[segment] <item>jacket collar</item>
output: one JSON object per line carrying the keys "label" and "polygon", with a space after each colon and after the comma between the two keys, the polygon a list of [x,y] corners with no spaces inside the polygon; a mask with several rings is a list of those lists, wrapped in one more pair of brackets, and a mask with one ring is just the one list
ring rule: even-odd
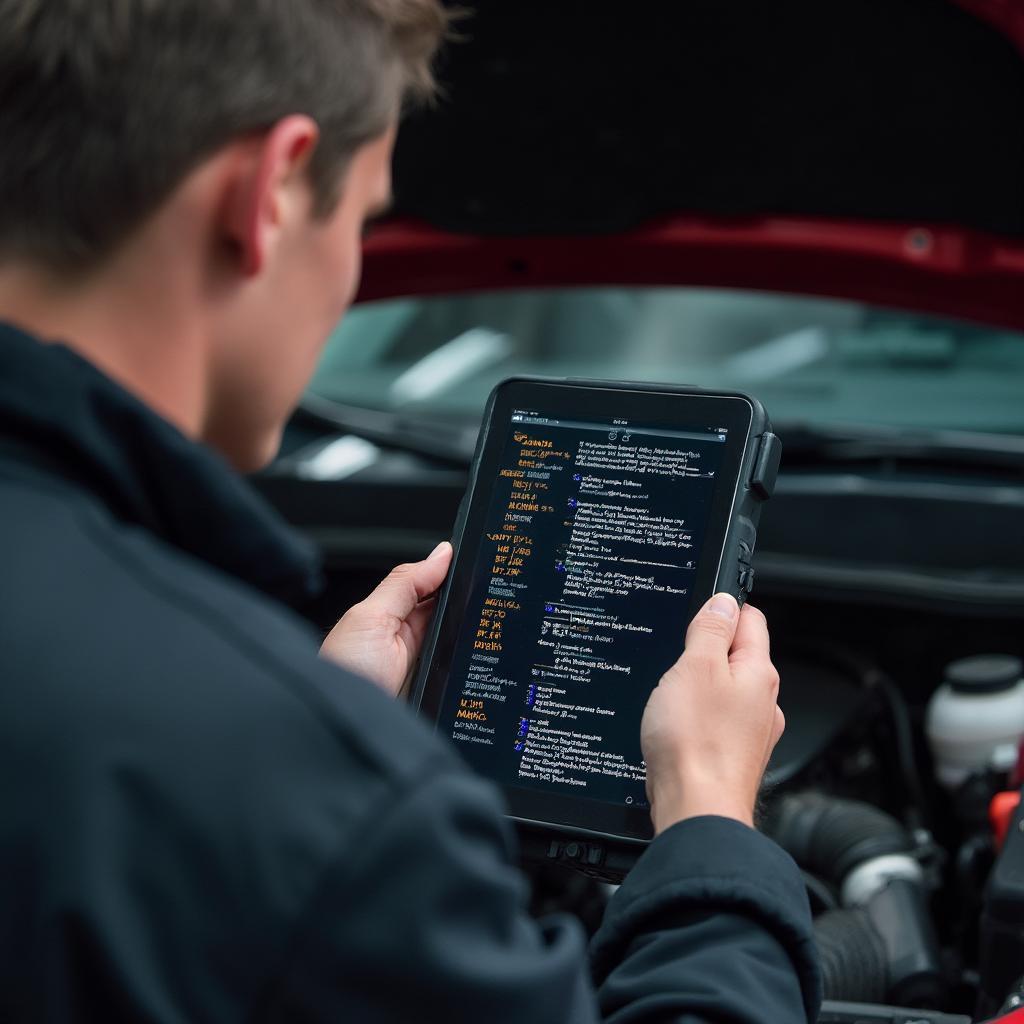
{"label": "jacket collar", "polygon": [[63,344],[43,344],[18,329],[0,323],[0,442],[27,462],[94,494],[118,518],[151,531],[167,543],[282,600],[294,603],[313,595],[321,580],[314,548],[298,536],[216,453],[192,440]]}

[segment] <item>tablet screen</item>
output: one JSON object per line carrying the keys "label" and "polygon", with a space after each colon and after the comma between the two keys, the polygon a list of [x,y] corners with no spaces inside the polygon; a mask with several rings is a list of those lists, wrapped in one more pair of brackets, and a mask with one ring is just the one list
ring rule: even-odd
{"label": "tablet screen", "polygon": [[643,811],[647,806],[639,724],[651,690],[682,651],[685,628],[696,609],[697,579],[714,578],[722,544],[706,545],[716,489],[734,490],[736,481],[722,476],[731,427],[714,419],[669,425],[629,416],[554,415],[532,406],[512,406],[496,413],[488,443],[491,449],[473,537],[467,531],[461,558],[472,565],[453,642],[447,684],[435,710],[439,729],[453,740],[470,766],[507,788]]}

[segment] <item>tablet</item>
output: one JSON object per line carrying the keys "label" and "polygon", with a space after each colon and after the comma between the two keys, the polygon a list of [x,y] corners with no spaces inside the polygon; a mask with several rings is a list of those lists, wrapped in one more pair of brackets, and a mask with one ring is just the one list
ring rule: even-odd
{"label": "tablet", "polygon": [[772,493],[781,448],[761,404],[747,395],[643,384],[516,378],[498,385],[489,400],[468,486],[453,537],[455,556],[424,651],[413,699],[477,772],[502,786],[512,818],[551,838],[551,848],[600,864],[610,842],[641,847],[652,835],[640,738],[640,721],[651,690],[680,654],[688,622],[709,596],[724,589],[742,601],[754,583],[751,563],[761,505]]}

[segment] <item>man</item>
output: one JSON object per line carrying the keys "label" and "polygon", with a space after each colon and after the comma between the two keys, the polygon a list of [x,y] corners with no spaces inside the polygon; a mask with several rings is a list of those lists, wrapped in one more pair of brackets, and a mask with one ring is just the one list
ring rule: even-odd
{"label": "man", "polygon": [[794,863],[751,827],[756,789],[782,725],[764,618],[719,596],[696,616],[681,659],[656,688],[642,727],[657,838],[612,901],[588,960],[575,922],[530,920],[498,796],[384,690],[397,694],[420,645],[433,594],[447,571],[451,547],[396,571],[337,625],[320,658],[310,629],[285,607],[315,576],[308,552],[234,474],[268,462],[327,336],[357,288],[362,223],[388,202],[390,153],[402,95],[429,87],[429,60],[445,25],[435,0],[0,0],[0,558],[0,1019],[7,1021],[760,1021],[778,1024],[815,1017],[817,993],[806,898]]}

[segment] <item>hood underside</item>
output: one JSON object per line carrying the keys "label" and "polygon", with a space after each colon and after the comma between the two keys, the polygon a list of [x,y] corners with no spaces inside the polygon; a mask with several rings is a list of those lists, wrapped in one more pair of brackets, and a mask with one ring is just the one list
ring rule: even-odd
{"label": "hood underside", "polygon": [[[598,0],[518,0],[514,4],[484,0],[458,25],[466,41],[447,45],[439,72],[445,95],[435,108],[412,115],[402,129],[394,166],[398,210],[454,231],[490,234],[549,234],[621,231],[664,214],[701,212],[723,217],[774,215],[909,221],[956,225],[1005,236],[1024,237],[1024,60],[1012,40],[991,22],[948,0],[789,0],[784,2],[701,0],[626,5]],[[994,15],[990,1],[979,12]]]}
{"label": "hood underside", "polygon": [[795,0],[781,4],[712,0],[628,5],[580,0],[480,0],[458,26],[463,40],[447,45],[438,71],[444,94],[434,107],[411,114],[402,125],[395,157],[395,218],[368,242],[363,300],[411,292],[589,283],[716,284],[829,294],[1024,327],[1024,5],[1014,0]]}

